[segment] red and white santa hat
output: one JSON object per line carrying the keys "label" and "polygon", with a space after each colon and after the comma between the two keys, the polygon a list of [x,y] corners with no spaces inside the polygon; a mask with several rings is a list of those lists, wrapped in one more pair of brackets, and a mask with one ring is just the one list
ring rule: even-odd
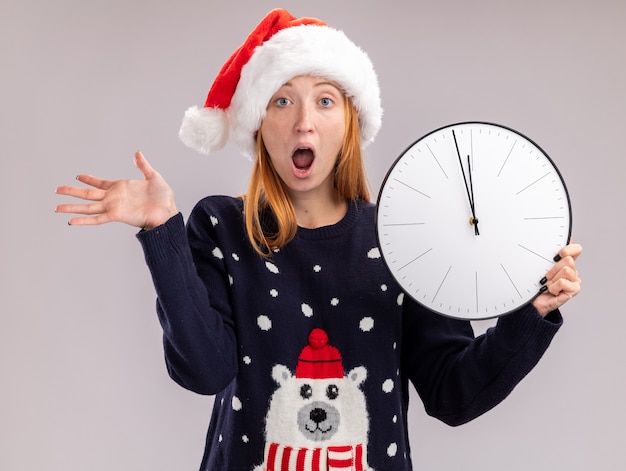
{"label": "red and white santa hat", "polygon": [[193,106],[186,111],[178,136],[188,146],[204,154],[221,149],[230,138],[245,156],[253,158],[255,150],[255,138],[270,99],[275,92],[290,79],[299,75],[309,75],[327,78],[339,84],[347,96],[351,97],[357,110],[363,147],[372,142],[381,125],[382,113],[378,80],[372,64],[366,53],[352,42],[343,32],[330,27],[320,20],[313,18],[296,18],[284,9],[277,9],[270,11],[223,66],[210,89],[204,106],[200,108]]}
{"label": "red and white santa hat", "polygon": [[319,379],[344,378],[344,371],[342,362],[342,358],[337,348],[328,344],[328,335],[323,329],[315,328],[310,333],[308,337],[308,345],[303,348],[299,356],[296,368],[296,378]]}

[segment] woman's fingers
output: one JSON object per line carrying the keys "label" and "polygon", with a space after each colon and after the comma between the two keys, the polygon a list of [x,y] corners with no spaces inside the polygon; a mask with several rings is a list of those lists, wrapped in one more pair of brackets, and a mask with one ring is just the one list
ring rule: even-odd
{"label": "woman's fingers", "polygon": [[581,280],[577,271],[575,259],[579,256],[582,250],[579,246],[575,247],[567,246],[559,254],[563,256],[548,273],[547,278],[547,282],[548,292],[556,296],[563,292],[567,294],[571,297],[576,295],[580,289]]}
{"label": "woman's fingers", "polygon": [[554,260],[558,260],[552,268],[547,272],[546,277],[549,281],[550,280],[556,277],[558,272],[564,267],[567,266],[571,267],[575,272],[576,270],[575,262],[582,252],[582,246],[578,244],[569,244],[559,251]]}
{"label": "woman's fingers", "polygon": [[111,180],[104,179],[90,175],[84,174],[79,174],[75,179],[80,182],[95,188],[103,190],[108,190],[114,185],[115,181]]}
{"label": "woman's fingers", "polygon": [[93,215],[100,214],[104,212],[105,206],[99,202],[98,203],[88,204],[61,204],[56,207],[56,212],[63,213],[68,213],[88,215]]}
{"label": "woman's fingers", "polygon": [[560,251],[556,260],[558,260],[546,275],[544,288],[545,292],[540,295],[532,302],[542,316],[560,307],[566,302],[580,292],[582,282],[576,268],[576,260],[582,252],[582,247],[577,244],[569,244]]}
{"label": "woman's fingers", "polygon": [[156,172],[151,166],[141,151],[137,151],[134,155],[135,163],[136,167],[142,172],[143,176],[147,179],[151,178]]}
{"label": "woman's fingers", "polygon": [[562,275],[549,284],[547,292],[554,296],[558,296],[564,293],[569,298],[576,296],[580,290],[581,280],[576,276],[568,276]]}
{"label": "woman's fingers", "polygon": [[561,259],[565,258],[570,257],[574,260],[576,260],[582,252],[582,246],[579,244],[570,243],[564,247],[558,252],[557,257]]}
{"label": "woman's fingers", "polygon": [[581,280],[576,269],[574,264],[567,264],[560,269],[552,280],[548,284],[549,291],[556,295],[563,291],[569,292],[573,295],[577,294],[580,287]]}
{"label": "woman's fingers", "polygon": [[89,188],[70,186],[61,186],[56,189],[56,193],[62,195],[69,196],[85,200],[94,201],[100,201],[104,198],[106,194],[106,190],[102,189],[94,188]]}
{"label": "woman's fingers", "polygon": [[94,216],[84,217],[77,217],[71,218],[68,222],[68,224],[73,226],[86,225],[99,225],[111,222],[111,218],[106,214],[99,214]]}

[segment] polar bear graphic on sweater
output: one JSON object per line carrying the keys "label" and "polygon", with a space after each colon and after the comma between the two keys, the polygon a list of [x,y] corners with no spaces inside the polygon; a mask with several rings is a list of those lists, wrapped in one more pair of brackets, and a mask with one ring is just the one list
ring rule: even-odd
{"label": "polar bear graphic on sweater", "polygon": [[367,370],[361,366],[354,368],[344,376],[342,359],[338,349],[328,344],[328,336],[323,329],[314,329],[309,335],[309,344],[304,347],[298,359],[295,375],[284,365],[275,365],[272,371],[272,377],[278,384],[278,388],[272,395],[266,419],[264,464],[256,467],[253,471],[375,471],[367,465],[367,445],[369,421],[364,394],[358,386],[366,380]]}

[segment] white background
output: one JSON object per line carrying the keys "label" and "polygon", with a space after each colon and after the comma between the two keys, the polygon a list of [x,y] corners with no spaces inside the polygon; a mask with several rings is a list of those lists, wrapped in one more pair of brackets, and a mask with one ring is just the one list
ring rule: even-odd
{"label": "white background", "polygon": [[240,194],[246,187],[251,165],[230,146],[211,157],[201,157],[178,142],[177,131],[185,108],[202,104],[217,70],[269,9],[282,5],[298,16],[316,16],[344,31],[370,54],[379,75],[385,112],[382,132],[365,154],[374,195],[390,165],[409,144],[434,128],[462,120],[485,120],[507,125],[531,137],[549,153],[565,177],[573,205],[574,239],[586,249],[578,264],[584,283],[583,292],[564,309],[566,321],[543,360],[502,405],[471,423],[452,429],[426,416],[417,396],[413,396],[410,421],[414,464],[418,470],[620,470],[626,467],[626,396],[624,288],[625,173],[624,142],[626,119],[626,4],[623,0],[429,1],[333,1],[297,2],[183,0],[176,2],[153,0],[2,0],[0,7],[0,275],[0,469],[4,471],[197,470],[213,400],[181,389],[166,376],[152,285],[133,229],[119,224],[95,228],[69,227],[53,208],[65,199],[54,194],[55,186],[73,183],[76,173],[89,173],[109,178],[138,177],[131,154],[140,148],[174,188],[179,208],[187,215],[195,202],[206,194]]}

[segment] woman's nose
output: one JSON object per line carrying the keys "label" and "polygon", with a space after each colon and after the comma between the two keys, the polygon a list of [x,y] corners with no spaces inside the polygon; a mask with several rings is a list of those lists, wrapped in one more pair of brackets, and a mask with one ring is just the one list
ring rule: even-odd
{"label": "woman's nose", "polygon": [[312,119],[310,107],[305,104],[301,104],[298,110],[298,113],[296,125],[296,131],[301,132],[309,132],[312,128]]}

